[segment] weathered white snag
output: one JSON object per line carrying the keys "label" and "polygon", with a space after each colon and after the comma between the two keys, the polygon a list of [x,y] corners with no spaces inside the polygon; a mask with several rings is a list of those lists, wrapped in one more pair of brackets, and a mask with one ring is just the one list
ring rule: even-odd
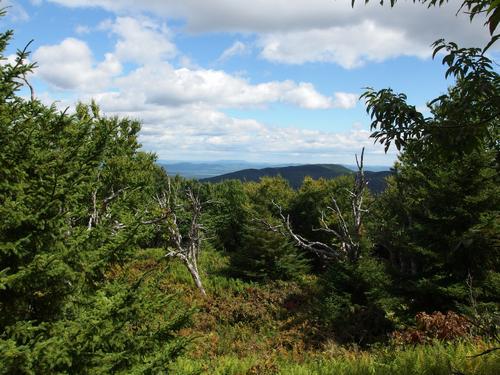
{"label": "weathered white snag", "polygon": [[348,260],[352,262],[356,261],[360,255],[360,243],[363,213],[368,212],[363,207],[363,201],[367,183],[364,172],[363,160],[364,156],[364,149],[363,147],[359,160],[356,154],[357,172],[353,189],[348,191],[351,200],[352,218],[352,222],[349,222],[342,213],[334,196],[332,199],[332,205],[326,208],[338,217],[340,224],[338,229],[331,228],[326,222],[324,213],[322,213],[321,221],[322,227],[315,230],[325,231],[335,236],[339,240],[340,246],[334,246],[316,241],[310,241],[294,232],[291,224],[289,215],[285,216],[282,211],[281,207],[273,201],[279,212],[281,224],[274,226],[266,222],[263,223],[271,230],[291,238],[296,244],[296,245],[314,253],[319,256],[326,259],[333,259]]}
{"label": "weathered white snag", "polygon": [[[112,189],[108,196],[98,200],[98,189],[97,187],[92,193],[91,200],[92,198],[92,207],[87,227],[89,231],[94,227],[98,226],[100,222],[101,217],[109,218],[110,215],[108,211],[108,208],[111,202],[118,198],[122,193],[129,189],[128,187],[122,188],[115,191]],[[116,222],[114,226],[114,230],[118,230],[126,227],[121,223]],[[100,181],[100,171],[97,175],[97,179],[96,184],[98,186]]]}
{"label": "weathered white snag", "polygon": [[[195,284],[203,296],[207,296],[198,269],[198,259],[201,249],[203,231],[203,227],[201,223],[202,205],[197,195],[189,188],[185,191],[188,203],[189,219],[189,231],[184,235],[182,234],[179,225],[178,216],[180,211],[185,209],[184,205],[177,203],[178,192],[173,189],[169,181],[168,188],[168,192],[164,192],[161,197],[157,197],[157,201],[164,214],[160,219],[155,219],[154,223],[164,219],[167,223],[166,226],[169,236],[169,240],[166,257],[177,257],[182,261],[190,273]],[[153,221],[143,223],[152,223]]]}

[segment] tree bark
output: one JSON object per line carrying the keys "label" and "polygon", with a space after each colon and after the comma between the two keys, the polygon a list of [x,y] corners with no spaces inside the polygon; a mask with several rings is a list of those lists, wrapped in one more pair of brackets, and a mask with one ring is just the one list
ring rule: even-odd
{"label": "tree bark", "polygon": [[184,263],[188,269],[196,286],[204,297],[207,295],[202,283],[196,264],[191,264],[187,259]]}

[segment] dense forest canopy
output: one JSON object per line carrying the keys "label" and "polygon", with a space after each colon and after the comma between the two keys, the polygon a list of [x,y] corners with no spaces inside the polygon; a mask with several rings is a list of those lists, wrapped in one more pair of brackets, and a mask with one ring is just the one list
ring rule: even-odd
{"label": "dense forest canopy", "polygon": [[[331,368],[348,373],[357,360],[361,373],[383,373],[390,367],[394,373],[441,373],[497,373],[498,367],[500,280],[500,141],[500,78],[484,48],[466,48],[441,40],[434,44],[434,56],[441,59],[454,83],[445,94],[428,102],[430,116],[425,116],[392,89],[368,90],[362,95],[372,120],[372,136],[387,148],[395,146],[402,151],[383,193],[371,194],[363,167],[363,150],[357,157],[358,173],[328,179],[305,178],[295,191],[282,177],[265,177],[253,182],[227,181],[208,183],[171,177],[156,162],[156,156],[141,149],[138,137],[141,126],[138,121],[103,115],[95,103],[77,105],[73,114],[44,104],[34,96],[28,99],[18,95],[34,68],[27,49],[18,51],[16,61],[7,63],[4,53],[14,33],[10,30],[0,33],[0,332],[0,374],[214,373],[238,356],[243,369],[232,373],[287,373],[286,366],[311,373]],[[493,43],[498,22],[498,1],[464,1],[462,6],[474,16],[485,12]],[[258,353],[263,356],[250,365],[240,358]],[[415,360],[423,353],[434,360],[423,364]],[[325,347],[338,345],[330,358]],[[474,363],[465,355],[483,354]],[[429,5],[440,5],[444,1],[421,1]],[[358,349],[374,350],[371,358]]]}

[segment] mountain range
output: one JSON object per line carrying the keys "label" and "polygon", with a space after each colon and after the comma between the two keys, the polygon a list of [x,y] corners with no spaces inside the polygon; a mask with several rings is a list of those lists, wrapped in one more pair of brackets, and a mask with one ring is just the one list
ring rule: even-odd
{"label": "mountain range", "polygon": [[[238,160],[224,160],[209,162],[161,161],[160,159],[159,164],[165,169],[169,175],[178,175],[188,178],[194,178],[203,181],[216,183],[224,180],[235,179],[243,181],[259,181],[260,178],[266,176],[281,176],[287,180],[293,188],[298,189],[307,175],[315,179],[324,178],[328,179],[343,175],[353,174],[356,167],[351,165],[327,164],[307,164],[303,165],[295,164],[275,164],[267,163],[249,162]],[[384,190],[386,185],[385,178],[391,174],[389,167],[383,166],[367,166],[365,169],[365,174],[368,181],[370,190],[376,194]]]}
{"label": "mountain range", "polygon": [[[222,175],[201,179],[201,181],[216,183],[221,181],[235,179],[243,181],[258,181],[265,176],[280,176],[287,180],[293,189],[298,189],[307,175],[314,179],[324,178],[329,179],[344,175],[354,174],[355,172],[341,165],[335,164],[310,164],[304,165],[280,167],[274,167],[258,169],[251,168],[224,174]],[[385,178],[393,173],[389,171],[365,171],[365,175],[368,182],[369,189],[374,193],[380,193],[385,189],[386,185]]]}

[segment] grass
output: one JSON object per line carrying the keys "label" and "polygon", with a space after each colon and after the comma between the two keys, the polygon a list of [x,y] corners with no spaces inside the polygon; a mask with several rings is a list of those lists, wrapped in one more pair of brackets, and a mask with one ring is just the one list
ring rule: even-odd
{"label": "grass", "polygon": [[300,361],[283,354],[252,355],[241,358],[230,355],[215,357],[208,361],[202,361],[184,358],[177,362],[173,370],[175,374],[187,374],[191,373],[220,375],[267,374],[306,375],[331,375],[335,374],[358,375],[427,375],[449,375],[453,374],[476,375],[495,375],[500,373],[500,356],[496,354],[475,358],[467,358],[476,353],[484,344],[465,342],[459,342],[452,344],[436,343],[432,345],[420,345],[415,347],[402,349],[387,348],[369,351],[361,351],[342,349],[337,349],[335,353],[321,352],[307,355]]}

